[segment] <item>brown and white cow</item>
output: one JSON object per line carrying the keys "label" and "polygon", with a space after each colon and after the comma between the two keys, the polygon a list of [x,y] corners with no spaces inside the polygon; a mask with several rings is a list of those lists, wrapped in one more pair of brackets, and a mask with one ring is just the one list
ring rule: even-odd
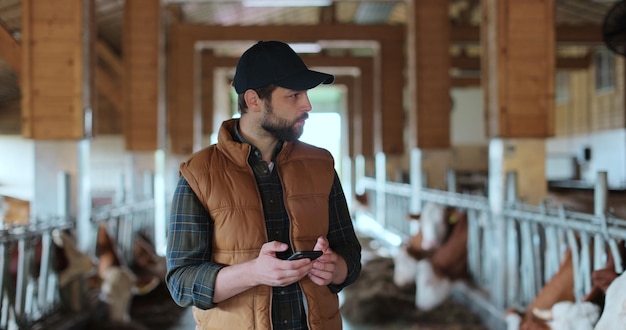
{"label": "brown and white cow", "polygon": [[[505,316],[508,330],[547,329],[555,330],[566,329],[578,330],[593,329],[601,315],[606,319],[614,319],[618,317],[614,310],[606,309],[606,304],[614,305],[609,299],[607,289],[618,275],[615,271],[615,267],[612,254],[608,253],[608,259],[603,269],[592,271],[592,282],[593,286],[589,293],[579,303],[575,303],[574,290],[574,276],[571,252],[568,250],[557,272],[548,283],[544,286],[535,299],[528,307],[525,314],[521,314],[511,311]],[[622,242],[618,251],[621,256],[625,256],[626,252]],[[606,303],[605,300],[605,292],[607,292]],[[605,313],[610,314],[605,317]],[[601,310],[605,306],[604,311]]]}
{"label": "brown and white cow", "polygon": [[58,247],[62,248],[64,256],[67,261],[67,266],[63,270],[59,271],[59,286],[64,287],[73,280],[82,276],[89,276],[95,273],[96,267],[95,263],[90,256],[77,249],[75,238],[66,231],[58,230],[54,230],[52,233],[53,240]]}
{"label": "brown and white cow", "polygon": [[136,259],[132,269],[119,250],[113,237],[109,234],[106,224],[101,223],[98,230],[96,254],[99,260],[98,271],[101,280],[100,291],[100,298],[108,307],[110,321],[123,322],[130,322],[130,309],[133,296],[145,294],[151,291],[159,285],[164,277],[164,261],[159,260],[149,242],[137,235],[133,252]]}
{"label": "brown and white cow", "polygon": [[626,272],[624,272],[614,279],[606,290],[606,298],[603,311],[600,318],[595,326],[594,330],[608,330],[617,329],[626,325]]}
{"label": "brown and white cow", "polygon": [[[395,257],[394,283],[400,287],[416,283],[415,304],[418,309],[428,311],[440,305],[450,294],[454,281],[468,277],[467,262],[467,240],[468,226],[466,212],[457,209],[434,203],[426,203],[420,217],[420,227],[419,232],[408,239],[406,247],[399,249]],[[419,217],[411,217],[415,219]]]}

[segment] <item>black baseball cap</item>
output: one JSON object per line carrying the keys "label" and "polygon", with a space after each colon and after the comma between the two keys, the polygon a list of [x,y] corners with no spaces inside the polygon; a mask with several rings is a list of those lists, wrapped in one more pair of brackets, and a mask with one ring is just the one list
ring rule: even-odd
{"label": "black baseball cap", "polygon": [[254,45],[243,53],[237,64],[233,84],[237,93],[241,94],[250,89],[254,89],[266,86],[272,84],[285,88],[295,90],[307,90],[322,84],[331,84],[334,80],[334,76],[326,73],[310,70],[308,68],[300,57],[288,44],[278,41],[259,41]]}

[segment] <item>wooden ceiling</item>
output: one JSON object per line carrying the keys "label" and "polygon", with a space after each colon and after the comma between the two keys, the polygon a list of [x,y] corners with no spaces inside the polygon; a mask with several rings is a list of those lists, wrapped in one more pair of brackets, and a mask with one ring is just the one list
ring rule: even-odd
{"label": "wooden ceiling", "polygon": [[[407,23],[407,0],[329,0],[330,5],[322,7],[244,7],[244,0],[163,0],[166,21],[226,26],[297,25],[314,25],[331,23],[342,24],[380,24],[403,25]],[[558,45],[576,53],[576,47],[585,46],[583,42],[576,42],[581,31],[591,31],[596,34],[607,13],[617,1],[607,0],[556,0],[556,22],[558,27],[574,28],[567,40],[573,41]],[[98,41],[108,46],[110,50],[120,56],[122,52],[121,45],[124,0],[95,0],[96,10]],[[450,0],[450,22],[458,29],[479,27],[481,17],[480,0]],[[20,41],[22,10],[21,0],[0,0],[0,29],[12,36],[15,40]],[[5,105],[19,99],[19,88],[14,74],[6,63],[0,57],[0,115]],[[479,47],[475,44],[463,47]],[[250,39],[254,39],[253,32]]]}

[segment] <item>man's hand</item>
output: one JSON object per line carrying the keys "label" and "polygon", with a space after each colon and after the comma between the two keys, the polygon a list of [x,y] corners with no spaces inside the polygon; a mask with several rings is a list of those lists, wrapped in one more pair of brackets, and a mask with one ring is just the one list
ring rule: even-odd
{"label": "man's hand", "polygon": [[252,261],[252,271],[255,283],[254,286],[258,285],[279,286],[287,286],[300,280],[309,273],[312,267],[312,263],[308,258],[292,261],[283,260],[276,257],[276,253],[285,251],[288,247],[287,244],[275,241],[264,243],[258,257]]}
{"label": "man's hand", "polygon": [[344,259],[330,248],[328,240],[324,237],[318,237],[314,250],[323,251],[323,255],[317,259],[312,264],[312,268],[309,272],[309,278],[315,283],[321,286],[331,284],[340,284],[344,282],[347,276],[347,266]]}
{"label": "man's hand", "polygon": [[303,278],[312,269],[312,262],[308,259],[304,259],[293,261],[282,260],[276,257],[276,253],[285,251],[288,245],[280,242],[273,241],[263,244],[261,250],[257,258],[244,263],[228,266],[221,269],[217,275],[215,285],[215,291],[213,301],[218,303],[258,285],[279,286],[286,286],[296,282]]}

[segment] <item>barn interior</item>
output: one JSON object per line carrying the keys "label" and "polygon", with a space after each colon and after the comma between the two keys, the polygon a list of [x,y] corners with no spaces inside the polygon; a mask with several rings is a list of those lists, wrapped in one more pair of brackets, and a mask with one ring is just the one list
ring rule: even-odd
{"label": "barn interior", "polygon": [[[302,139],[332,152],[356,226],[364,236],[364,248],[375,247],[388,261],[419,230],[411,221],[430,202],[466,210],[469,223],[467,251],[469,278],[455,286],[444,306],[458,308],[460,315],[448,325],[452,327],[477,314],[479,327],[502,330],[507,309],[525,308],[558,271],[568,249],[578,254],[573,300],[579,303],[593,286],[591,273],[603,267],[610,255],[614,258],[626,239],[626,53],[626,0],[205,0],[0,0],[0,212],[3,261],[0,328],[46,326],[62,328],[95,315],[92,308],[78,302],[68,307],[68,294],[90,301],[92,293],[80,288],[89,283],[89,276],[77,277],[75,287],[54,291],[59,278],[45,285],[41,274],[56,277],[50,252],[40,260],[37,251],[51,251],[54,230],[72,230],[77,250],[96,259],[103,255],[98,246],[103,231],[113,242],[115,253],[132,263],[141,258],[134,251],[138,241],[150,244],[146,251],[155,259],[164,256],[169,212],[181,161],[214,142],[222,121],[239,115],[232,83],[235,65],[242,52],[259,40],[281,40],[290,43],[310,68],[335,74],[335,83],[309,91],[313,108]],[[364,330],[381,325],[352,324],[344,327]],[[143,321],[165,322],[142,310]],[[67,308],[84,317],[65,318]],[[155,278],[147,276],[146,291]],[[393,313],[385,321],[401,318]]]}

